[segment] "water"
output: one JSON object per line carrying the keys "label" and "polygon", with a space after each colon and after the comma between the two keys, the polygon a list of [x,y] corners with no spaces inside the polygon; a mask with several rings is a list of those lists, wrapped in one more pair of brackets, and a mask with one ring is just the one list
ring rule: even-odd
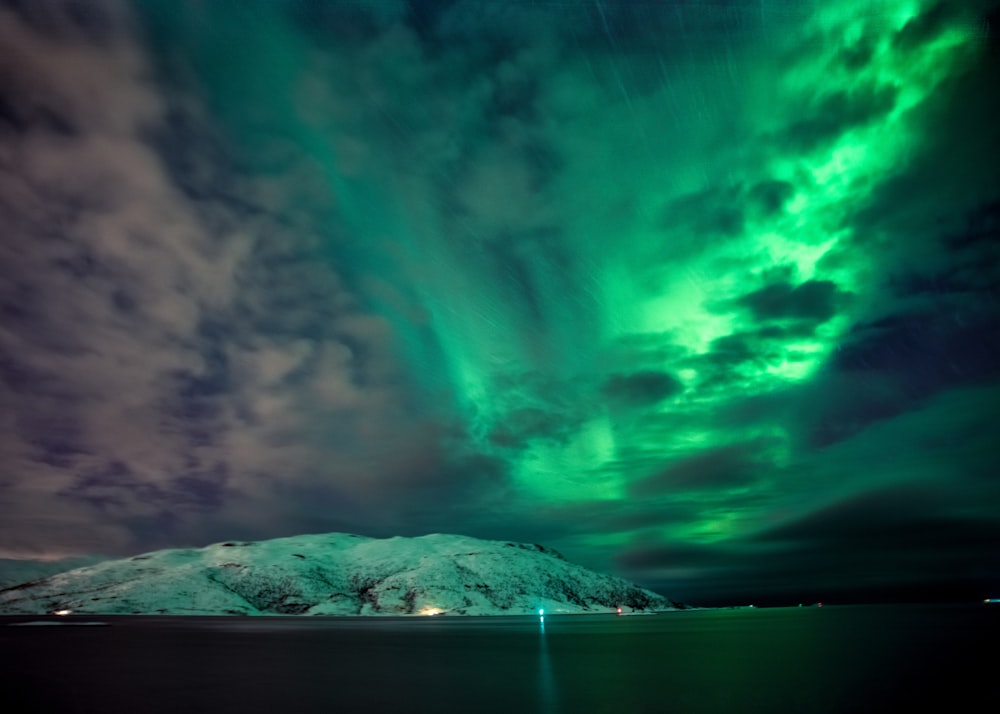
{"label": "water", "polygon": [[394,619],[82,617],[78,621],[103,621],[110,627],[15,627],[2,625],[39,618],[0,618],[0,712],[235,712],[246,714],[257,712],[679,712],[810,712],[973,711],[1000,711],[1000,689],[993,681],[991,649],[1000,630],[1000,607],[978,606],[888,606],[689,611],[647,616],[576,616]]}

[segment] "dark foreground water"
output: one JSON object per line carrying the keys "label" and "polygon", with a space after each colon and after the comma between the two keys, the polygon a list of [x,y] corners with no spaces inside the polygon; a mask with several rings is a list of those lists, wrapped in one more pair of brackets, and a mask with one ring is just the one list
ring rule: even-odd
{"label": "dark foreground water", "polygon": [[[389,619],[97,617],[65,618],[0,618],[0,712],[171,712],[281,712],[469,712],[756,712],[780,714],[787,712],[1000,711],[1000,673],[995,649],[1000,628],[1000,606],[825,607],[809,608],[690,611],[647,616],[551,616],[544,618],[451,618]],[[13,623],[40,619],[106,623],[110,626],[9,626]]]}

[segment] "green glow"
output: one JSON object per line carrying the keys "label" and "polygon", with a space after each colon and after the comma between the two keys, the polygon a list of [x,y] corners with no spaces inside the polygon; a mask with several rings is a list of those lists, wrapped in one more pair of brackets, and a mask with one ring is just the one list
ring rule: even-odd
{"label": "green glow", "polygon": [[711,543],[724,540],[731,536],[737,531],[740,518],[737,513],[726,510],[714,510],[702,514],[702,519],[694,523],[682,532],[683,537],[690,541],[705,543]]}
{"label": "green glow", "polygon": [[[448,290],[462,299],[438,299],[433,313],[456,377],[455,388],[485,424],[503,423],[510,412],[511,396],[501,391],[492,375],[499,370],[540,371],[568,380],[599,381],[608,349],[621,341],[644,339],[661,344],[673,358],[651,359],[644,367],[676,374],[688,391],[645,408],[649,414],[697,413],[712,408],[713,398],[696,396],[700,381],[710,375],[696,360],[709,355],[718,339],[756,328],[746,310],[730,302],[764,286],[769,271],[787,269],[793,286],[812,280],[832,280],[843,294],[864,293],[863,276],[873,268],[862,254],[835,268],[820,266],[846,235],[838,224],[865,199],[860,187],[871,186],[889,175],[915,140],[908,113],[927,97],[969,38],[950,31],[914,56],[898,57],[890,47],[888,31],[902,26],[919,12],[917,3],[887,3],[891,19],[868,67],[848,73],[830,72],[830,55],[872,32],[872,25],[857,18],[852,5],[843,2],[818,16],[817,24],[831,44],[795,68],[772,68],[783,93],[776,105],[762,104],[761,127],[781,115],[793,122],[799,99],[817,91],[847,91],[872,83],[898,87],[896,106],[866,123],[849,126],[829,142],[800,153],[775,143],[772,158],[762,167],[738,166],[748,181],[771,177],[788,180],[795,190],[782,211],[764,215],[745,213],[742,228],[723,240],[676,233],[684,227],[664,231],[664,220],[684,226],[690,215],[663,216],[661,207],[676,197],[694,195],[728,181],[720,177],[702,179],[680,167],[675,173],[650,170],[650,164],[670,164],[672,145],[663,145],[664,156],[631,160],[626,150],[612,157],[582,144],[568,158],[563,191],[585,198],[563,204],[561,231],[584,268],[568,282],[570,293],[539,292],[542,311],[565,316],[570,329],[553,334],[556,322],[533,328],[489,277],[465,290]],[[617,500],[627,497],[627,483],[646,472],[643,466],[633,473],[618,466],[625,453],[669,461],[670,453],[714,448],[725,435],[709,428],[678,429],[666,434],[635,427],[634,416],[610,413],[587,420],[564,439],[535,439],[513,455],[513,474],[524,493],[547,500]],[[819,369],[852,321],[845,312],[816,330],[812,338],[787,338],[774,345],[774,356],[733,366],[748,396],[807,379]],[[684,533],[694,539],[719,540],[733,533],[744,517],[723,507],[708,511]],[[600,120],[622,127],[637,126],[624,108],[589,106],[596,119],[577,118],[566,126],[567,135],[583,137]],[[616,208],[620,187],[631,187],[630,209]],[[456,274],[465,268],[446,254],[440,257]],[[655,96],[642,99],[650,112],[660,111]],[[624,146],[634,145],[627,133],[610,136]],[[556,275],[541,276],[539,284],[557,284]],[[644,177],[658,181],[643,186]]]}
{"label": "green glow", "polygon": [[[252,154],[266,124],[318,167],[330,195],[328,251],[360,309],[376,313],[392,326],[398,360],[429,405],[461,425],[475,450],[504,462],[524,502],[628,501],[633,487],[675,463],[765,433],[781,445],[768,452],[777,466],[790,459],[785,432],[738,433],[713,421],[731,398],[767,397],[815,376],[855,321],[877,258],[857,251],[843,255],[849,220],[922,142],[918,114],[941,80],[970,55],[975,43],[974,28],[950,26],[915,50],[895,47],[896,33],[923,11],[919,2],[855,2],[822,3],[806,26],[747,39],[729,72],[680,52],[668,59],[545,46],[458,81],[451,65],[425,50],[412,32],[386,33],[385,49],[399,52],[394,62],[345,52],[328,65],[312,65],[312,55],[271,4],[255,4],[263,29],[238,57],[221,61],[210,32],[192,54],[225,110],[222,114]],[[704,541],[725,539],[751,523],[754,509],[705,502],[698,521],[675,527],[673,534]],[[544,119],[503,118],[483,97],[519,71],[538,84],[532,107]],[[836,285],[829,309],[754,304],[750,297],[774,286],[791,293],[811,280]],[[249,80],[231,85],[230,67],[237,60],[266,74],[273,97]],[[614,395],[607,385],[635,375],[653,375],[647,394]],[[621,76],[651,77],[665,66],[670,78],[622,97]],[[870,40],[871,60],[848,68],[840,58],[844,51]],[[655,498],[698,499],[699,484],[686,481]],[[828,98],[842,96],[843,116],[822,116]],[[373,88],[412,93],[411,103],[386,99]],[[209,3],[205,12],[219,14],[205,27],[224,27],[226,12]],[[368,147],[367,162],[352,161],[344,146]],[[776,198],[753,192],[767,182],[782,182]],[[190,28],[167,12],[162,20],[184,36]],[[549,148],[555,169],[534,166],[545,162],[533,146]],[[753,493],[742,482],[726,492],[733,497]],[[261,104],[267,122],[244,110]]]}
{"label": "green glow", "polygon": [[[839,145],[823,163],[809,168],[817,185],[830,192],[839,192],[849,188],[852,180],[861,168],[874,163],[869,154],[869,145],[865,143],[857,144]],[[879,156],[884,157],[892,151],[880,146]]]}
{"label": "green glow", "polygon": [[770,365],[765,368],[768,375],[777,378],[789,381],[796,381],[808,378],[818,362],[813,355],[826,353],[821,345],[813,343],[808,350],[799,350],[792,352],[794,359],[787,355],[779,365]]}
{"label": "green glow", "polygon": [[[816,244],[811,244],[805,240],[792,240],[782,235],[769,233],[758,238],[766,255],[762,256],[762,260],[767,264],[778,266],[789,265],[794,266],[796,274],[801,281],[809,280],[816,276],[816,263],[837,243],[837,238],[830,238]],[[807,220],[804,216],[802,221],[796,227],[798,233],[808,235],[808,229]],[[806,209],[802,209],[801,213],[806,213]]]}
{"label": "green glow", "polygon": [[539,497],[557,501],[564,499],[570,494],[572,500],[585,499],[615,500],[625,497],[622,481],[603,472],[599,467],[611,462],[615,456],[615,446],[610,424],[607,419],[594,419],[586,424],[563,445],[541,441],[532,444],[517,464],[517,476],[522,486],[533,497]]}

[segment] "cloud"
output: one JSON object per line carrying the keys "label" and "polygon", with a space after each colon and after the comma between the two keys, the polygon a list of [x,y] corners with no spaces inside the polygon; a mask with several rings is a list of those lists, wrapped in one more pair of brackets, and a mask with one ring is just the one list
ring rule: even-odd
{"label": "cloud", "polygon": [[[952,510],[960,501],[945,492],[912,486],[898,486],[849,496],[788,523],[762,531],[752,539],[714,544],[657,543],[651,540],[631,546],[619,554],[619,566],[636,578],[697,604],[731,603],[786,604],[817,602],[925,601],[940,598],[973,600],[984,596],[997,563],[996,550],[1000,524],[986,511],[970,517]],[[740,593],[743,599],[734,599],[734,593]]]}
{"label": "cloud", "polygon": [[750,485],[762,475],[773,461],[768,451],[776,445],[773,439],[762,438],[756,440],[706,449],[677,459],[664,466],[659,472],[631,483],[630,490],[635,496],[643,496],[662,493],[674,493],[687,490],[712,490],[731,489]]}
{"label": "cloud", "polygon": [[783,130],[780,141],[799,151],[807,152],[815,150],[827,142],[835,140],[854,128],[861,127],[889,113],[896,103],[897,91],[894,86],[863,86],[847,90],[839,90],[813,99],[808,106],[803,108],[802,113],[805,117],[796,120]]}
{"label": "cloud", "polygon": [[[392,354],[396,342],[385,318],[364,306],[364,297],[331,260],[312,220],[322,218],[327,189],[303,191],[327,180],[310,172],[308,158],[297,158],[276,186],[267,175],[241,172],[217,125],[177,69],[153,63],[132,16],[108,3],[83,18],[70,3],[49,3],[2,11],[0,29],[12,71],[6,74],[1,195],[3,221],[9,228],[0,293],[6,317],[0,337],[7,432],[4,449],[14,477],[4,482],[4,542],[43,542],[56,549],[93,540],[78,531],[96,518],[105,522],[103,549],[124,550],[193,540],[233,525],[258,534],[296,532],[302,515],[323,503],[332,522],[389,523],[449,490],[487,493],[503,472],[431,419],[407,415],[408,385]],[[63,504],[61,529],[33,515],[44,511],[46,498]],[[249,512],[279,494],[287,500],[271,512]]]}
{"label": "cloud", "polygon": [[701,242],[707,237],[733,237],[741,234],[746,220],[740,187],[730,187],[726,189],[710,188],[673,199],[663,211],[664,228],[676,230],[682,235],[689,234],[691,240]]}
{"label": "cloud", "polygon": [[708,249],[714,242],[731,240],[741,237],[752,223],[776,219],[794,194],[795,188],[791,182],[779,179],[770,178],[753,182],[744,182],[720,186],[712,186],[673,198],[663,207],[660,229],[670,238],[663,243],[662,259],[670,261],[682,261]]}
{"label": "cloud", "polygon": [[535,439],[553,439],[560,440],[565,439],[572,427],[567,421],[564,415],[554,412],[550,412],[537,408],[528,407],[512,411],[504,423],[496,426],[490,437],[495,444],[502,446],[518,446]]}
{"label": "cloud", "polygon": [[[825,544],[846,550],[859,547],[884,550],[919,548],[939,548],[947,550],[959,546],[977,545],[987,549],[988,542],[1000,535],[1000,522],[989,526],[989,519],[968,520],[947,512],[955,506],[948,503],[951,499],[937,491],[908,484],[854,495],[817,510],[798,520],[760,533],[755,539],[764,542],[791,542],[801,545]],[[990,531],[994,534],[984,542],[981,536]]]}
{"label": "cloud", "polygon": [[767,179],[759,182],[750,187],[747,193],[747,197],[751,203],[764,218],[772,217],[784,208],[785,204],[793,197],[795,190],[794,185],[788,181],[773,179]]}
{"label": "cloud", "polygon": [[603,392],[612,402],[632,407],[645,406],[658,403],[669,397],[676,395],[683,390],[683,385],[673,376],[664,372],[648,371],[642,371],[629,374],[616,374],[609,377],[603,385]]}
{"label": "cloud", "polygon": [[894,315],[871,323],[858,323],[851,331],[831,361],[831,367],[841,372],[857,374],[870,380],[891,380],[911,404],[942,390],[971,383],[993,382],[999,373],[995,356],[999,347],[994,336],[1000,326],[991,310],[976,302],[961,300],[949,307],[945,299],[932,308]]}
{"label": "cloud", "polygon": [[953,2],[941,1],[930,4],[921,12],[906,22],[893,38],[894,47],[907,51],[919,50],[920,46],[932,41],[939,36],[957,20],[961,20],[963,14],[959,5]]}
{"label": "cloud", "polygon": [[[987,442],[996,377],[997,173],[984,158],[996,142],[993,38],[976,35],[977,17],[954,4],[858,15],[850,7],[731,3],[665,8],[654,3],[318,3],[7,3],[1,11],[0,136],[0,220],[9,230],[0,250],[0,450],[9,469],[0,475],[0,529],[5,544],[64,551],[78,542],[118,551],[335,529],[385,535],[433,530],[545,542],[609,566],[622,543],[643,579],[695,592],[773,592],[803,580],[831,584],[815,562],[841,567],[861,584],[879,584],[835,547],[837,529],[876,539],[883,554],[925,563],[876,530],[873,515],[918,480],[949,509],[919,503],[898,532],[914,534],[921,524],[966,535],[993,532],[975,503],[996,503],[988,483],[996,462]],[[948,581],[930,545],[928,552],[931,581]],[[893,588],[908,577],[901,568],[884,578]]]}
{"label": "cloud", "polygon": [[[227,296],[220,286],[233,258],[224,250],[212,261],[213,248],[177,197],[154,155],[140,139],[141,130],[162,111],[162,100],[144,77],[149,68],[128,34],[132,28],[126,14],[106,8],[109,22],[100,21],[100,50],[92,50],[91,14],[77,18],[58,3],[25,11],[38,31],[33,31],[9,8],[0,15],[0,34],[13,71],[4,75],[14,129],[1,136],[5,156],[0,171],[0,210],[10,233],[5,248],[2,300],[7,316],[0,337],[6,394],[17,458],[8,464],[19,480],[8,487],[8,514],[35,512],[39,490],[53,495],[66,486],[74,470],[87,471],[117,461],[144,461],[143,476],[158,484],[181,470],[186,444],[162,425],[158,414],[146,405],[155,404],[175,372],[198,372],[203,365],[194,334],[201,306],[222,304]],[[170,242],[155,240],[156,231],[170,232]],[[86,518],[81,512],[67,521],[83,525]]]}
{"label": "cloud", "polygon": [[803,320],[812,324],[820,324],[829,320],[837,313],[837,309],[845,295],[832,280],[809,280],[793,287],[790,283],[773,283],[743,296],[736,300],[736,304],[749,310],[757,321],[764,322],[773,320],[790,319]]}

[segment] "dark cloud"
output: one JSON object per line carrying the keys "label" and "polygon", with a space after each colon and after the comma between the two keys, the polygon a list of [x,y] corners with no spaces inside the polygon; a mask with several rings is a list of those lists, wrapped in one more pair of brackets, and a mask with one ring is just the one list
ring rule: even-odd
{"label": "dark cloud", "polygon": [[800,546],[825,544],[843,548],[845,552],[858,547],[889,551],[913,548],[946,550],[973,545],[988,552],[994,549],[1000,536],[1000,522],[987,518],[985,512],[973,519],[962,518],[952,511],[955,502],[948,494],[918,485],[906,485],[861,493],[819,509],[801,519],[764,531],[755,538],[760,542],[794,543]]}
{"label": "dark cloud", "polygon": [[[665,228],[674,233],[681,225],[684,231],[689,233],[692,241],[701,245],[707,237],[718,236],[731,237],[739,235],[743,230],[746,218],[743,205],[741,188],[735,186],[722,189],[712,188],[682,196],[671,201],[663,211],[663,220]],[[666,247],[672,249],[672,244]]]}
{"label": "dark cloud", "polygon": [[622,565],[629,568],[639,570],[656,567],[685,568],[695,567],[701,569],[716,567],[725,564],[727,557],[719,549],[704,545],[691,544],[669,545],[637,545],[624,552],[619,559]]}
{"label": "dark cloud", "polygon": [[775,179],[765,179],[750,183],[737,183],[721,186],[715,186],[680,196],[670,200],[661,212],[661,225],[666,237],[657,260],[681,261],[704,250],[718,240],[730,240],[743,235],[749,221],[772,219],[781,214],[785,205],[795,193],[794,185],[787,181]]}
{"label": "dark cloud", "polygon": [[877,48],[877,36],[871,33],[866,33],[853,43],[841,49],[837,56],[837,60],[849,71],[855,72],[863,69],[869,65]]}
{"label": "dark cloud", "polygon": [[109,517],[130,519],[136,515],[142,514],[174,519],[178,511],[210,512],[220,509],[228,495],[226,491],[227,476],[225,466],[219,462],[209,469],[200,468],[196,463],[188,463],[188,473],[176,477],[163,484],[155,484],[134,473],[127,465],[119,461],[113,461],[97,468],[91,469],[79,475],[72,485],[61,492],[61,496],[87,502]]}
{"label": "dark cloud", "polygon": [[16,14],[23,23],[35,33],[62,41],[80,41],[105,45],[117,35],[129,29],[125,13],[118,11],[112,4],[79,0],[6,0],[3,8]]}
{"label": "dark cloud", "polygon": [[34,455],[40,461],[49,465],[62,468],[69,467],[78,459],[87,454],[86,439],[79,419],[72,413],[55,414],[46,410],[39,410],[34,413],[25,413],[19,424],[19,433],[26,442],[35,448]]}
{"label": "dark cloud", "polygon": [[[960,254],[966,250],[980,247],[992,249],[992,253],[986,261],[979,262],[978,266],[989,272],[995,267],[997,244],[1000,237],[1000,198],[989,201],[971,211],[966,217],[966,224],[945,240],[947,246],[952,250]],[[986,258],[986,255],[976,257]]]}
{"label": "dark cloud", "polygon": [[[958,590],[973,587],[984,590],[998,563],[996,554],[1000,539],[1000,523],[986,511],[973,516],[956,512],[954,499],[946,492],[920,492],[918,488],[902,487],[861,494],[821,509],[799,521],[767,531],[758,537],[762,542],[792,545],[787,558],[791,564],[795,557],[804,563],[811,557],[816,565],[851,574],[850,580],[859,591],[862,585],[899,591],[915,588],[906,599],[918,600],[925,596],[924,588],[944,590],[951,586]],[[819,582],[828,586],[836,586],[832,581],[817,574]]]}
{"label": "dark cloud", "polygon": [[770,390],[735,398],[720,407],[712,416],[714,421],[724,429],[735,428],[744,428],[749,425],[780,422],[785,420],[800,398],[801,386],[782,386]]}
{"label": "dark cloud", "polygon": [[491,441],[500,446],[521,446],[536,439],[552,439],[561,442],[573,432],[573,423],[563,414],[530,407],[516,410],[508,414],[505,420],[494,429],[490,436]]}
{"label": "dark cloud", "polygon": [[1000,199],[989,201],[970,210],[964,217],[951,219],[955,226],[942,229],[934,238],[939,251],[937,261],[911,262],[889,273],[887,287],[893,295],[906,304],[917,303],[918,308],[908,307],[903,309],[928,311],[928,304],[936,303],[940,312],[950,312],[956,323],[955,330],[976,319],[970,317],[988,312],[996,299],[997,288],[1000,282]]}
{"label": "dark cloud", "polygon": [[870,491],[820,508],[797,520],[766,530],[738,544],[699,545],[647,543],[630,548],[620,555],[620,565],[630,573],[695,604],[733,603],[730,593],[739,590],[747,603],[776,604],[890,601],[973,600],[985,597],[998,562],[996,554],[1000,530],[1000,522],[984,511],[972,518],[948,511],[957,503],[949,494],[909,487]]}
{"label": "dark cloud", "polygon": [[750,441],[712,448],[679,458],[669,463],[658,472],[632,483],[630,488],[633,495],[642,496],[691,490],[718,490],[749,486],[770,466],[770,449],[776,445],[772,439],[758,439]]}
{"label": "dark cloud", "polygon": [[605,382],[602,388],[604,394],[611,402],[627,406],[641,407],[655,404],[683,391],[683,384],[673,376],[664,372],[645,371],[629,374],[619,374],[609,377]]}
{"label": "dark cloud", "polygon": [[789,199],[794,195],[795,189],[790,182],[772,179],[758,182],[749,188],[747,196],[753,204],[764,217],[771,217],[780,212]]}
{"label": "dark cloud", "polygon": [[747,362],[753,362],[759,365],[778,364],[782,358],[787,358],[793,352],[784,347],[784,343],[791,342],[812,336],[815,331],[815,325],[806,320],[790,321],[787,325],[767,324],[756,329],[736,332],[714,339],[711,343],[708,351],[690,360],[690,364],[725,368]]}
{"label": "dark cloud", "polygon": [[763,355],[757,348],[757,342],[752,334],[742,333],[735,333],[713,340],[710,351],[706,355],[702,356],[701,361],[707,361],[725,367],[734,366],[746,361],[762,359]]}
{"label": "dark cloud", "polygon": [[[911,158],[875,189],[860,211],[848,217],[847,226],[855,230],[858,248],[866,244],[869,250],[881,243],[883,236],[906,235],[920,244],[928,240],[935,241],[963,228],[971,212],[996,200],[1000,192],[1000,171],[984,157],[1000,152],[1000,132],[994,119],[1000,109],[1000,97],[991,90],[1000,62],[1000,54],[984,51],[975,52],[953,73],[943,76],[918,111],[911,112],[924,140],[915,147]],[[888,258],[903,265],[921,258],[935,260],[935,254],[924,251],[914,251],[912,247],[908,250],[894,251]],[[941,181],[942,176],[950,177],[946,183]]]}
{"label": "dark cloud", "polygon": [[285,4],[284,10],[298,29],[313,39],[321,46],[336,42],[359,46],[374,40],[393,22],[405,20],[419,32],[432,24],[431,17],[443,11],[449,3],[413,3],[403,0],[374,3],[358,2],[317,2],[313,0],[293,0]]}
{"label": "dark cloud", "polygon": [[821,448],[848,438],[873,424],[893,417],[915,406],[915,398],[909,394],[891,377],[883,378],[879,375],[863,372],[842,372],[817,382],[799,396],[792,412],[799,416],[796,431],[801,434],[804,443],[813,448]]}
{"label": "dark cloud", "polygon": [[890,112],[895,105],[898,91],[894,86],[883,85],[841,90],[812,99],[807,107],[802,110],[804,117],[790,124],[782,133],[779,140],[782,144],[803,152],[809,152],[855,128],[863,126]]}
{"label": "dark cloud", "polygon": [[893,39],[893,43],[896,48],[906,51],[914,51],[924,44],[935,39],[960,16],[960,7],[956,2],[941,1],[929,5],[924,11],[911,19],[898,31]]}
{"label": "dark cloud", "polygon": [[673,5],[670,12],[663,12],[660,4],[650,0],[627,1],[623,0],[604,0],[588,9],[593,31],[602,34],[610,32],[622,46],[637,45],[638,51],[663,50],[663,43],[656,40],[665,36],[676,38],[678,46],[674,51],[690,51],[699,46],[707,53],[725,51],[726,41],[733,44],[758,39],[772,31],[785,31],[799,24],[809,16],[809,8],[792,3],[778,3],[761,7],[739,2],[722,2],[694,5],[685,2]]}
{"label": "dark cloud", "polygon": [[824,323],[834,316],[847,296],[832,280],[810,280],[795,286],[789,283],[773,283],[743,296],[735,301],[737,305],[749,309],[756,320],[762,322],[787,319],[800,320],[815,325]]}
{"label": "dark cloud", "polygon": [[696,370],[698,376],[696,384],[698,390],[703,393],[708,393],[735,388],[747,382],[748,374],[763,366],[780,364],[783,350],[778,342],[764,338],[753,332],[731,334],[713,340],[707,352],[684,360],[684,365]]}
{"label": "dark cloud", "polygon": [[576,402],[582,385],[575,380],[560,379],[550,373],[538,370],[522,371],[500,371],[495,377],[497,385],[503,392],[512,392],[530,400],[538,400],[543,403],[561,406],[567,406]]}
{"label": "dark cloud", "polygon": [[[871,424],[904,413],[953,388],[996,382],[997,373],[997,251],[995,207],[1000,191],[1000,171],[980,158],[1000,146],[1000,136],[991,118],[1000,108],[986,78],[996,72],[996,57],[988,52],[971,52],[958,71],[942,77],[919,111],[910,112],[925,138],[909,159],[872,192],[860,211],[847,218],[855,239],[842,250],[873,250],[885,267],[879,300],[871,304],[872,316],[855,323],[830,358],[830,388],[822,402],[827,415],[814,433],[819,445],[836,441]],[[976,20],[971,7],[937,2],[905,26],[895,40],[898,52],[913,52],[949,28],[960,27]],[[853,405],[838,396],[838,389],[856,394]],[[908,236],[905,245],[894,237]],[[848,386],[834,386],[845,379]]]}
{"label": "dark cloud", "polygon": [[997,379],[1000,374],[1000,366],[996,357],[1000,352],[1000,320],[989,304],[967,303],[960,301],[950,306],[945,303],[930,309],[899,314],[869,323],[859,323],[852,329],[841,346],[832,357],[831,367],[842,372],[889,376],[911,400],[921,399],[948,387]]}
{"label": "dark cloud", "polygon": [[[732,388],[746,387],[762,370],[779,369],[788,364],[808,359],[808,354],[803,354],[798,344],[801,340],[815,340],[816,324],[806,319],[786,320],[784,324],[765,324],[755,329],[739,331],[713,339],[705,352],[681,360],[682,365],[695,369],[698,375],[696,383],[698,390],[706,394]],[[744,403],[739,398],[730,398],[719,413],[729,413],[729,405]]]}

